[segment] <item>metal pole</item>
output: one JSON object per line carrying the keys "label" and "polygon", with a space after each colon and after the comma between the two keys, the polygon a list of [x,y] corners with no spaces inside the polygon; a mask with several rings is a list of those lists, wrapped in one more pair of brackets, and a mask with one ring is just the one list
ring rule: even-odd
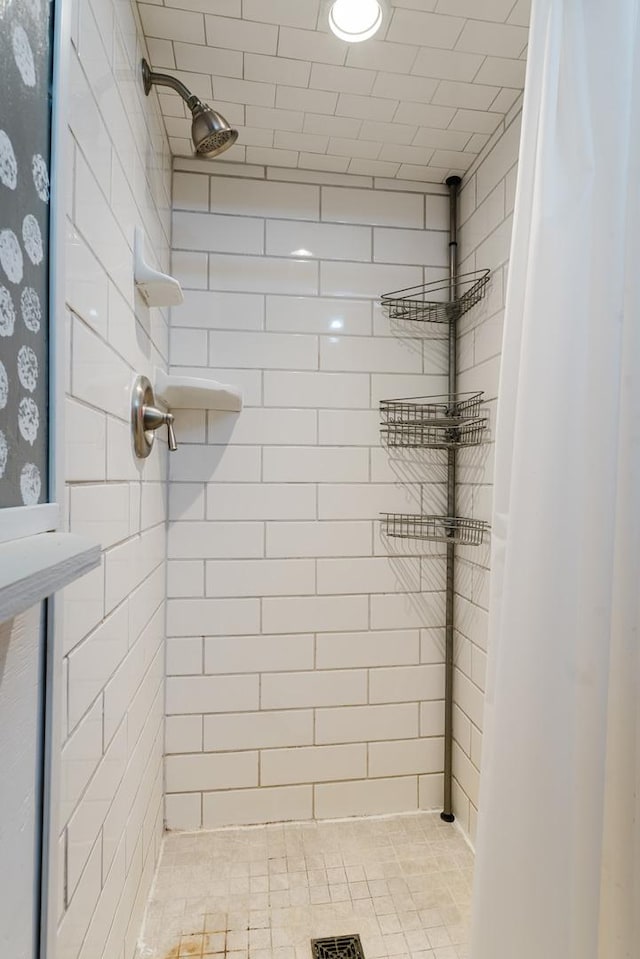
{"label": "metal pole", "polygon": [[[445,724],[444,747],[444,795],[442,819],[447,822],[454,822],[452,791],[453,777],[453,694],[454,672],[454,602],[455,580],[455,545],[448,542],[446,550],[445,654]],[[456,175],[445,180],[450,192],[450,221],[449,268],[450,300],[454,301],[457,296],[458,250],[457,237],[457,218],[458,196],[461,178]],[[450,402],[455,401],[457,386],[457,318],[453,310],[449,324],[448,351],[448,389]],[[447,465],[447,516],[453,519],[456,515],[456,449],[449,449]]]}

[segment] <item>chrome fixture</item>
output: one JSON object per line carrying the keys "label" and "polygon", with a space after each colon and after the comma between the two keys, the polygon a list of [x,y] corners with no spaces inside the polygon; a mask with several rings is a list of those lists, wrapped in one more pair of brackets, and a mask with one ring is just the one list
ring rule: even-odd
{"label": "chrome fixture", "polygon": [[335,0],[330,7],[329,16],[329,25],[333,33],[339,38],[348,42],[362,42],[374,36],[381,27],[384,16],[383,3],[378,0]]}
{"label": "chrome fixture", "polygon": [[155,431],[166,425],[168,434],[168,442],[169,450],[177,451],[177,443],[173,427],[174,417],[170,412],[164,412],[155,406],[155,398],[152,386],[147,377],[139,376],[135,381],[132,394],[132,427],[135,451],[138,458],[147,458],[152,450],[155,438]]}
{"label": "chrome fixture", "polygon": [[148,96],[154,85],[169,87],[178,93],[188,106],[192,114],[192,141],[197,154],[208,157],[216,157],[234,144],[238,137],[238,131],[232,128],[224,117],[189,91],[183,83],[173,76],[152,71],[146,59],[141,60],[144,92]]}

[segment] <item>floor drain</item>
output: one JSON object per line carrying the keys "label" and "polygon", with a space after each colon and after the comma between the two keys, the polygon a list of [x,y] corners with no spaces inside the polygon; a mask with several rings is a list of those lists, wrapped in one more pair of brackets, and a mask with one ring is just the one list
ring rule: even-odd
{"label": "floor drain", "polygon": [[359,935],[345,935],[345,936],[322,938],[311,940],[312,952],[313,959],[365,959]]}

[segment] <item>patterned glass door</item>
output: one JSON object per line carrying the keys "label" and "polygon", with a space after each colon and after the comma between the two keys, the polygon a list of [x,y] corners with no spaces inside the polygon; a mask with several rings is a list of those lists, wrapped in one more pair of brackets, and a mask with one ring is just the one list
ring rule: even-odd
{"label": "patterned glass door", "polygon": [[[0,0],[0,529],[19,530],[14,521],[49,507],[49,394],[49,176],[51,153],[53,3],[48,0]],[[0,935],[0,956],[10,959],[37,959],[41,952],[43,818],[45,670],[47,643],[44,604],[0,625]]]}
{"label": "patterned glass door", "polygon": [[48,425],[49,204],[49,176],[51,141],[52,4],[47,0],[0,0],[0,437],[0,508],[36,505],[47,501]]}

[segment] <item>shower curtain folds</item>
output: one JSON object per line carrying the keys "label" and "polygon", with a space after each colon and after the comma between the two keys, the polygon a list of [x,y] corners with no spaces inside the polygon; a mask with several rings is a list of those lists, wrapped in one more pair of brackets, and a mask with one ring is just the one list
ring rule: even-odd
{"label": "shower curtain folds", "polygon": [[488,680],[471,951],[471,959],[634,959],[640,955],[640,8],[640,0],[534,0],[506,313],[497,422]]}

